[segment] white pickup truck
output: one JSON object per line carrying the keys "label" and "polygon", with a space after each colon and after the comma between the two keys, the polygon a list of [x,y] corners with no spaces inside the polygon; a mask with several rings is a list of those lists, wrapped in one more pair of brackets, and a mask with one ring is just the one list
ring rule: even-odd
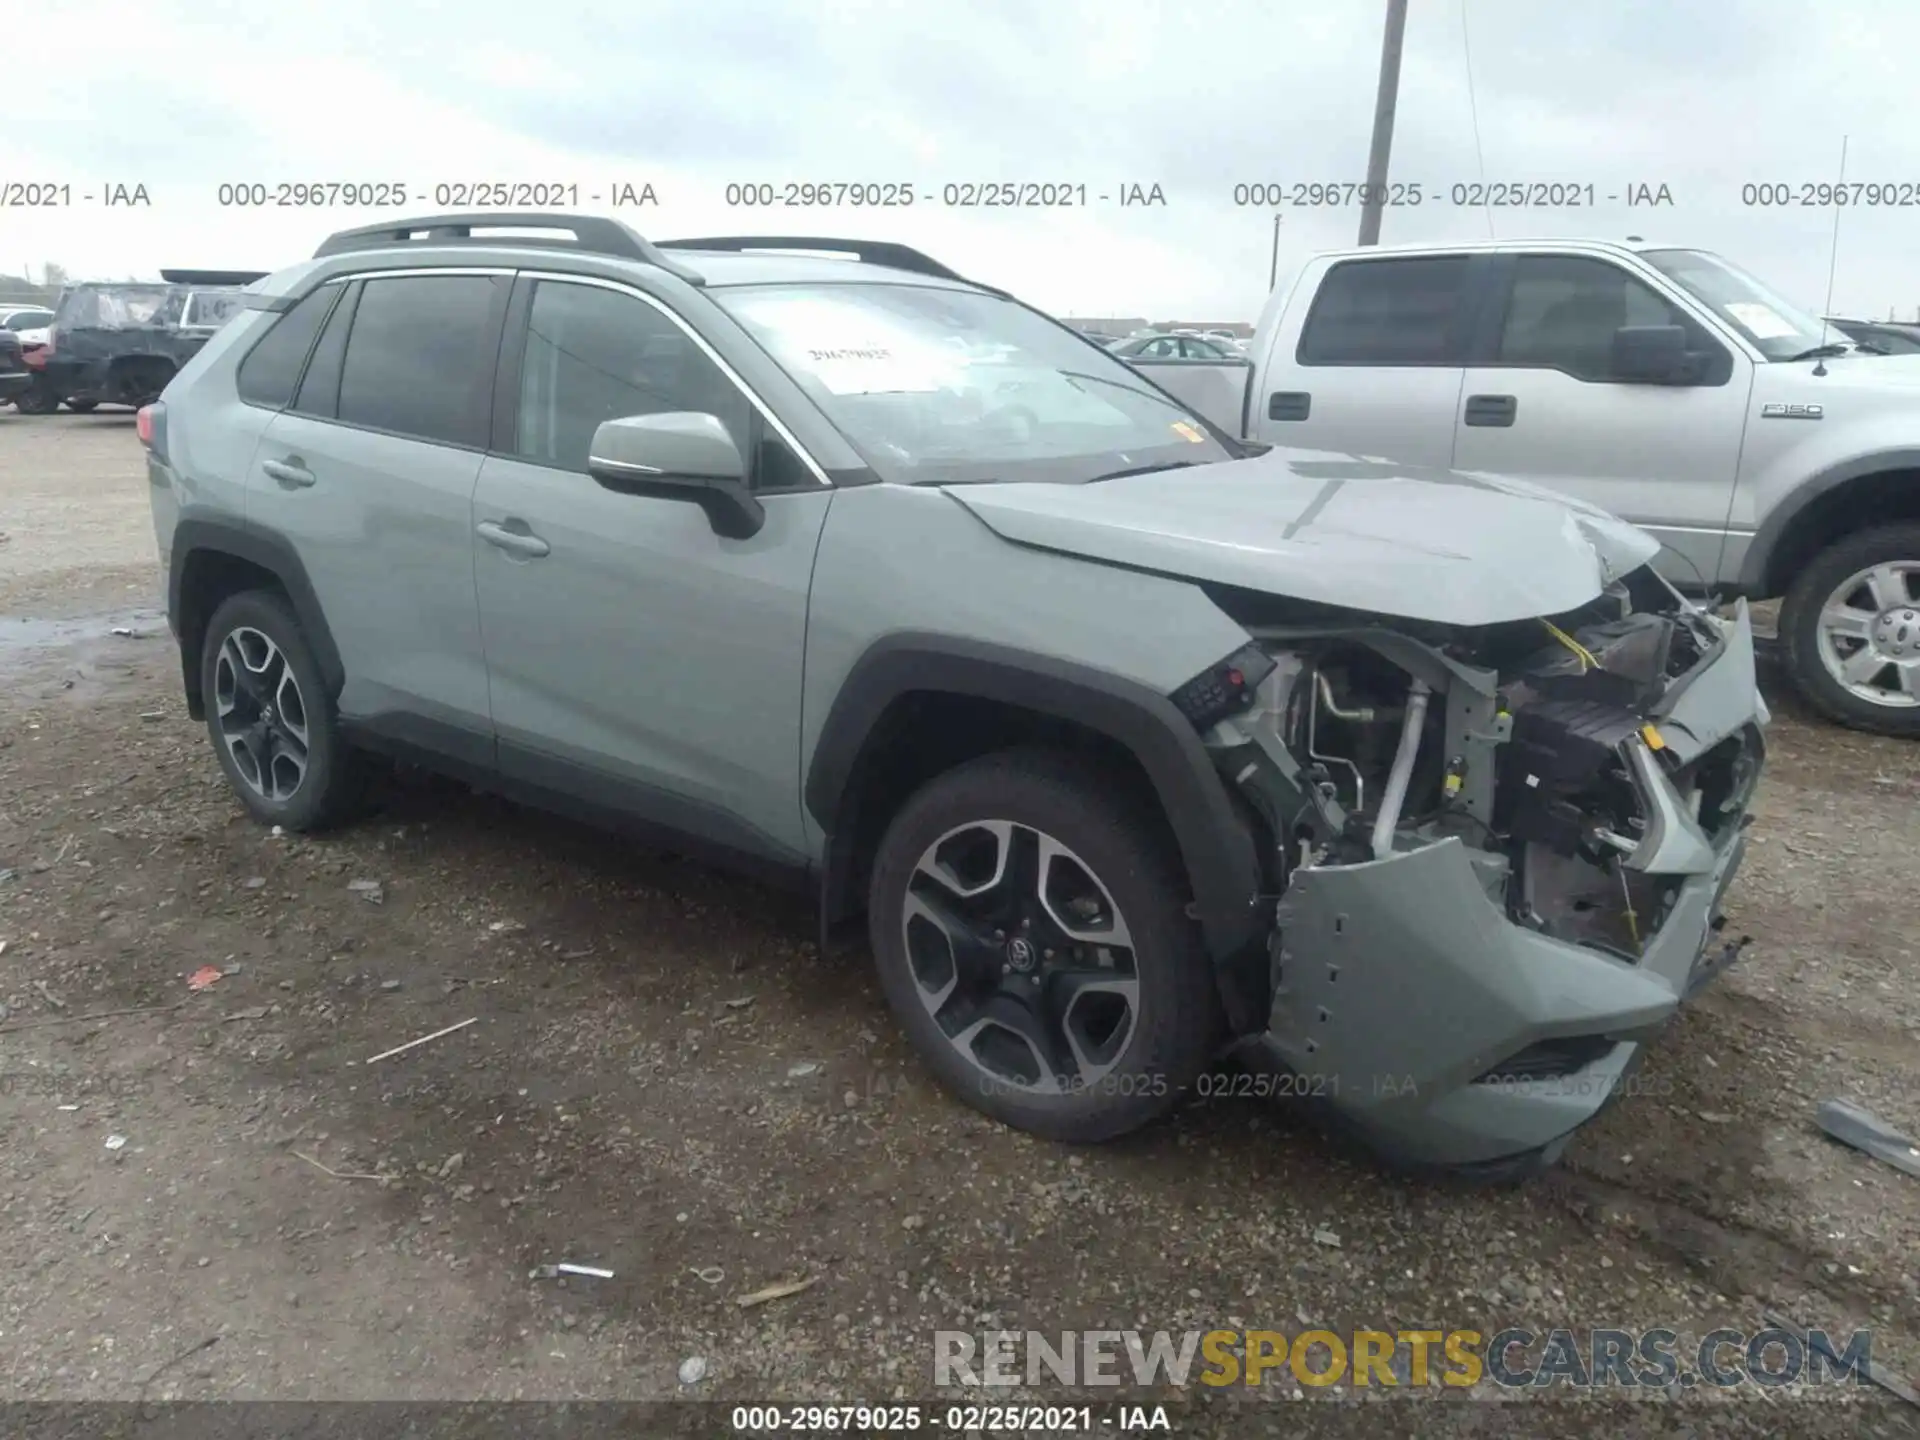
{"label": "white pickup truck", "polygon": [[1656,565],[1680,587],[1724,597],[1783,598],[1779,642],[1793,682],[1814,706],[1845,725],[1920,738],[1920,355],[1886,355],[1853,343],[1722,258],[1693,248],[1591,241],[1540,240],[1358,249],[1317,255],[1269,299],[1245,361],[1133,360],[1142,373],[1229,432],[1255,441],[1527,478],[1604,508],[1644,528],[1665,545]]}

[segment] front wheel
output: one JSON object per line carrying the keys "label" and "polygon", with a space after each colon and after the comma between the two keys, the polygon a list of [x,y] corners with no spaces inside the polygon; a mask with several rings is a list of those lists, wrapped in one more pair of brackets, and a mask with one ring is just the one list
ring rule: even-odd
{"label": "front wheel", "polygon": [[1920,738],[1920,524],[1906,523],[1877,527],[1846,536],[1815,556],[1794,582],[1783,603],[1779,629],[1788,669],[1796,686],[1814,707],[1843,725],[1880,734]]}
{"label": "front wheel", "polygon": [[1195,923],[1186,915],[1187,888],[1153,819],[1117,799],[1110,778],[1049,752],[1011,751],[972,761],[931,781],[907,802],[888,828],[877,853],[869,897],[870,938],[887,1000],[930,1070],[968,1105],[1017,1128],[1058,1141],[1097,1142],[1133,1131],[1169,1109],[1194,1080],[1223,1027],[1214,978]]}
{"label": "front wheel", "polygon": [[201,658],[201,681],[207,727],[221,767],[245,807],[257,820],[296,832],[320,829],[350,817],[365,791],[362,758],[341,739],[307,641],[291,608],[279,594],[258,590],[231,596],[217,608],[207,627]]}

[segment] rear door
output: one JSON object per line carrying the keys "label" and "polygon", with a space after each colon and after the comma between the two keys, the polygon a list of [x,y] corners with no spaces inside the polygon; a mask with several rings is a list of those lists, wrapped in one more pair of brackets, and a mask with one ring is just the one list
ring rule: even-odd
{"label": "rear door", "polygon": [[273,420],[256,451],[247,504],[248,521],[284,537],[298,554],[334,635],[347,677],[338,703],[342,714],[396,740],[417,742],[473,768],[492,768],[492,730],[474,584],[472,500],[489,431],[495,367],[511,274],[481,269],[374,275],[353,283],[329,316],[291,407]]}
{"label": "rear door", "polygon": [[1277,326],[1259,394],[1250,397],[1250,437],[1269,443],[1384,458],[1410,465],[1446,467],[1453,457],[1455,412],[1459,401],[1477,285],[1488,264],[1486,256],[1457,254],[1341,258],[1330,263],[1313,291],[1302,326]]}
{"label": "rear door", "polygon": [[[1705,587],[1718,573],[1754,372],[1753,362],[1707,329],[1679,296],[1607,257],[1545,251],[1503,255],[1460,401],[1453,458],[1456,468],[1513,474],[1567,493],[1642,526],[1667,548],[1655,564],[1677,584]],[[1694,372],[1686,384],[1629,383],[1612,374],[1613,332],[1624,326],[1669,326],[1683,327]]]}

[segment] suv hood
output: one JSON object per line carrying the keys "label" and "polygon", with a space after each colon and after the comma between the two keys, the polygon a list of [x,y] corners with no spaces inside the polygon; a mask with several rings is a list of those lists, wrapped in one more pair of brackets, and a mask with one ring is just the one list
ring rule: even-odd
{"label": "suv hood", "polygon": [[1567,612],[1595,599],[1608,584],[1650,560],[1661,546],[1648,534],[1599,510],[1522,481],[1483,474],[1407,466],[1327,452],[1274,450],[1257,457],[1084,484],[1012,483],[951,487],[945,492],[1006,540],[1102,562],[1374,613],[1453,625],[1476,626]]}

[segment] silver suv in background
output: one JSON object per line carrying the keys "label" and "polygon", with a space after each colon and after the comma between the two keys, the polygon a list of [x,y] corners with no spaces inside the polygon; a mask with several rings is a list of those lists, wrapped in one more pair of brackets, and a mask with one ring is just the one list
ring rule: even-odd
{"label": "silver suv in background", "polygon": [[1553,1159],[1684,1000],[1740,952],[1718,933],[1765,750],[1750,627],[1687,604],[1645,564],[1658,544],[1605,514],[1521,483],[1242,443],[1062,324],[905,246],[817,237],[650,242],[605,218],[441,216],[344,232],[262,283],[139,419],[185,699],[240,800],[259,821],[307,831],[350,816],[371,756],[396,755],[802,887],[817,897],[823,931],[862,912],[885,996],[927,1065],[969,1105],[1041,1135],[1086,1142],[1125,1133],[1170,1108],[1227,1051],[1282,1068],[1329,1113],[1396,1160],[1512,1176]]}

